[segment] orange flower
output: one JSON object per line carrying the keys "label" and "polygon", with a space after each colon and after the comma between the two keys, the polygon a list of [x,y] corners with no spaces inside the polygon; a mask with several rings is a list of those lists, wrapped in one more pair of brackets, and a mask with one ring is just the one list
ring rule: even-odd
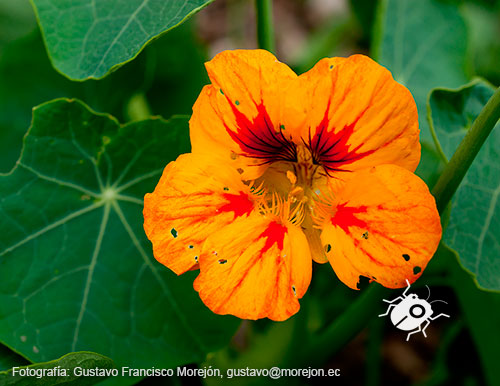
{"label": "orange flower", "polygon": [[386,69],[362,55],[321,60],[313,69],[299,76],[269,53],[261,50],[224,51],[206,64],[211,84],[204,87],[194,106],[190,126],[192,153],[183,155],[167,166],[154,192],[145,196],[144,218],[146,234],[152,242],[155,258],[179,275],[194,268],[200,270],[194,285],[204,303],[215,312],[248,319],[267,318],[283,321],[298,311],[300,298],[305,294],[311,279],[312,260],[321,263],[329,262],[340,280],[355,290],[362,275],[389,288],[400,288],[417,279],[434,253],[441,237],[440,219],[433,198],[424,182],[413,174],[420,158],[419,132],[416,106],[409,91],[395,81]]}

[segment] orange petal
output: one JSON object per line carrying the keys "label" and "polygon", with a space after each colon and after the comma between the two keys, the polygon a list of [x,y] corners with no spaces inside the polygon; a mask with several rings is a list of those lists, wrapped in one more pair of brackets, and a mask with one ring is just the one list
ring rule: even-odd
{"label": "orange petal", "polygon": [[292,224],[283,225],[277,222],[273,216],[266,216],[255,212],[246,218],[240,218],[219,232],[209,237],[204,246],[200,261],[200,273],[195,282],[195,287],[204,303],[214,312],[220,314],[231,314],[240,318],[253,320],[266,317],[278,321],[285,320],[297,312],[300,308],[298,300],[305,294],[311,279],[312,262],[307,241],[299,227]]}
{"label": "orange petal", "polygon": [[287,92],[285,119],[284,124],[296,130],[302,129],[302,139],[311,146],[316,157],[328,170],[338,178],[348,177],[347,171],[353,171],[382,164],[395,164],[412,171],[416,170],[420,157],[420,148],[417,109],[412,96],[408,89],[394,81],[389,71],[366,56],[355,55],[346,59],[340,58],[323,59],[312,69],[299,77],[298,81]]}
{"label": "orange petal", "polygon": [[181,274],[197,267],[197,260],[201,253],[201,247],[208,236],[224,227],[238,217],[247,215],[255,208],[250,188],[242,183],[237,172],[216,158],[202,155],[184,154],[175,161],[168,164],[154,192],[144,197],[144,230],[153,244],[154,257],[177,274]]}
{"label": "orange petal", "polygon": [[280,120],[281,108],[281,101],[289,81],[297,78],[294,72],[286,65],[277,61],[273,55],[263,50],[237,50],[222,52],[205,65],[212,83],[203,89],[193,108],[193,113],[190,123],[190,129],[192,149],[193,153],[208,153],[218,155],[242,169],[244,179],[255,179],[264,172],[269,162],[290,157],[292,151],[290,138],[292,134],[282,127]]}
{"label": "orange petal", "polygon": [[350,287],[356,289],[360,276],[365,276],[389,288],[398,288],[406,286],[405,279],[413,282],[419,277],[436,250],[441,238],[441,225],[434,199],[423,181],[412,173],[403,168],[392,165],[380,165],[354,174],[350,179],[328,204],[319,203],[315,214],[320,214],[316,220],[322,228],[321,238],[327,252],[327,257],[340,280]]}

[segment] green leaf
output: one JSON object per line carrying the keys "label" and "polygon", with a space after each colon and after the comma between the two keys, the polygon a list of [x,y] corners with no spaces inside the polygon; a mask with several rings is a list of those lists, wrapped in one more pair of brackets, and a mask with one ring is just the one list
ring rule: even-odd
{"label": "green leaf", "polygon": [[94,110],[111,113],[121,121],[133,118],[124,107],[131,102],[133,97],[145,93],[148,104],[153,114],[168,117],[174,114],[190,114],[193,105],[202,87],[209,82],[203,63],[207,60],[205,51],[195,38],[193,31],[193,23],[189,21],[155,41],[146,48],[137,59],[101,80],[89,80],[85,82],[72,82],[62,76],[53,69],[47,56],[39,30],[8,45],[0,56],[0,172],[9,172],[19,157],[22,145],[22,139],[31,121],[32,107],[49,100],[60,97],[71,97],[83,100]]}
{"label": "green leaf", "polygon": [[32,0],[49,55],[55,68],[68,77],[75,80],[98,79],[125,63],[131,60],[153,39],[181,23],[187,18],[214,0],[109,0],[105,1],[85,0],[61,0],[56,3],[50,0]]}
{"label": "green leaf", "polygon": [[[93,385],[108,377],[106,376],[86,377],[78,375],[78,372],[87,369],[93,369],[97,368],[105,370],[114,368],[114,364],[112,360],[102,355],[91,352],[76,352],[67,354],[58,359],[47,362],[34,364],[16,369],[15,375],[12,369],[8,371],[0,372],[0,384],[4,386],[31,386],[72,385],[76,386]],[[21,371],[29,370],[32,376],[23,376]],[[51,370],[54,375],[47,375]],[[75,374],[74,369],[77,368]]]}
{"label": "green leaf", "polygon": [[235,331],[238,322],[235,318],[217,316],[205,307],[192,287],[195,271],[179,278],[152,258],[151,246],[143,231],[143,196],[154,189],[164,166],[179,154],[189,151],[189,141],[187,117],[176,117],[167,122],[158,117],[120,127],[116,120],[108,115],[94,113],[80,101],[56,100],[35,108],[32,126],[26,137],[22,157],[11,174],[0,176],[0,211],[2,215],[0,226],[0,340],[33,362],[47,360],[69,352],[84,350],[99,352],[113,359],[118,365],[171,367],[202,360],[207,353],[225,344]]}
{"label": "green leaf", "polygon": [[10,171],[19,157],[22,145],[22,138],[31,122],[32,107],[49,100],[59,97],[70,97],[83,98],[95,109],[116,114],[120,114],[127,99],[142,86],[144,79],[142,75],[145,65],[142,60],[136,61],[114,73],[104,80],[81,83],[72,82],[62,76],[53,69],[47,57],[40,34],[37,30],[29,35],[10,43],[5,49],[0,57],[0,172],[6,172]]}
{"label": "green leaf", "polygon": [[427,96],[431,89],[439,86],[448,87],[457,87],[467,82],[467,77],[465,72],[467,35],[464,21],[456,5],[436,0],[381,0],[379,6],[376,19],[372,54],[375,60],[389,69],[396,80],[409,88],[415,99],[418,110],[422,141],[432,144],[432,139],[426,119],[426,108]]}
{"label": "green leaf", "polygon": [[[500,124],[497,124],[481,149],[452,200],[452,209],[448,227],[444,235],[444,241],[459,254],[462,265],[474,275],[480,288],[500,291],[500,246],[498,236],[498,230],[500,226],[500,153],[498,147],[500,140]],[[429,100],[431,127],[438,138],[441,155],[449,160],[474,120],[493,93],[495,89],[482,81],[475,81],[456,90],[444,89],[436,89],[432,91]]]}
{"label": "green leaf", "polygon": [[19,366],[28,365],[29,361],[19,355],[4,345],[0,345],[0,372],[11,368],[15,366]]}

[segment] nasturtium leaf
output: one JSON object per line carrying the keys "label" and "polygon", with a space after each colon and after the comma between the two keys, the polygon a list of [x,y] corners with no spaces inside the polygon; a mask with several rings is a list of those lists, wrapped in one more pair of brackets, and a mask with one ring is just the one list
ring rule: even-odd
{"label": "nasturtium leaf", "polygon": [[214,0],[104,0],[100,1],[90,0],[61,0],[57,2],[50,0],[32,0],[44,38],[49,55],[56,69],[71,79],[80,80],[101,78],[124,63],[133,59],[151,40],[179,24]]}
{"label": "nasturtium leaf", "polygon": [[128,118],[125,107],[133,96],[145,94],[152,113],[166,117],[176,114],[189,114],[201,88],[209,82],[203,65],[206,60],[205,52],[201,44],[195,40],[193,22],[189,21],[155,41],[146,48],[137,59],[127,64],[103,79],[83,82],[72,82],[53,69],[48,58],[38,29],[27,35],[8,44],[0,54],[0,173],[10,171],[19,157],[22,145],[22,139],[31,121],[32,107],[49,100],[61,97],[71,97],[83,100],[94,110],[110,113],[122,121]]}
{"label": "nasturtium leaf", "polygon": [[[479,152],[452,200],[452,209],[448,227],[443,235],[445,243],[458,252],[462,265],[473,274],[481,288],[500,291],[500,245],[499,241],[500,217],[500,151],[498,146],[500,142],[500,124],[497,124]],[[472,123],[493,93],[493,87],[481,81],[475,81],[457,90],[443,89],[432,90],[429,101],[431,124],[439,142],[443,157],[450,159]]]}
{"label": "nasturtium leaf", "polygon": [[207,353],[227,343],[238,325],[235,318],[217,316],[205,307],[192,287],[195,272],[179,278],[152,258],[151,246],[143,231],[143,196],[154,189],[164,166],[180,154],[189,150],[187,117],[179,117],[166,121],[156,118],[120,126],[112,116],[94,113],[82,103],[73,100],[59,99],[34,108],[33,123],[26,137],[21,158],[11,173],[0,178],[0,340],[34,362],[49,360],[68,352],[87,350],[101,353],[113,359],[118,366],[148,367],[152,365],[170,367],[201,360]]}
{"label": "nasturtium leaf", "polygon": [[[15,374],[12,368],[8,371],[0,372],[0,384],[4,386],[45,386],[60,385],[71,386],[69,385],[80,386],[93,385],[111,375],[95,376],[87,377],[80,375],[85,369],[95,369],[110,370],[114,368],[114,364],[112,360],[102,355],[91,352],[87,352],[81,351],[67,354],[58,359],[41,363],[37,363],[17,369]],[[43,376],[44,368],[46,373],[50,369],[57,369],[52,376]],[[25,368],[33,375],[29,376],[25,376],[21,375]],[[61,369],[67,370],[65,375]]]}
{"label": "nasturtium leaf", "polygon": [[389,69],[396,80],[409,88],[415,98],[419,115],[419,123],[421,131],[421,140],[432,144],[432,139],[426,119],[426,105],[428,93],[435,87],[457,87],[468,81],[465,71],[467,37],[465,24],[456,4],[437,0],[380,0],[376,19],[372,54],[375,60]]}
{"label": "nasturtium leaf", "polygon": [[0,372],[7,370],[15,366],[23,366],[31,363],[4,345],[0,345]]}
{"label": "nasturtium leaf", "polygon": [[40,33],[36,30],[29,34],[8,44],[0,55],[0,172],[9,172],[19,157],[22,145],[22,139],[30,124],[33,106],[58,97],[73,97],[83,99],[95,110],[108,112],[122,119],[123,106],[131,96],[139,90],[144,84],[144,70],[146,61],[141,58],[129,64],[102,80],[96,81],[92,80],[82,83],[71,82],[53,69],[47,56]]}

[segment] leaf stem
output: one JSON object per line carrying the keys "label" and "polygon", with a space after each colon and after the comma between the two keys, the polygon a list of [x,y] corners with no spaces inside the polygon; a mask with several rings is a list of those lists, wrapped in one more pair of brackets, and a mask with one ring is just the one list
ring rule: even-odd
{"label": "leaf stem", "polygon": [[[367,324],[367,320],[373,316],[381,306],[380,300],[390,291],[374,282],[364,292],[352,305],[319,335],[311,338],[311,342],[300,357],[306,362],[316,365],[324,364],[328,359],[352,339]],[[500,87],[489,100],[482,110],[441,175],[432,192],[436,200],[438,209],[441,214],[458,187],[478,152],[500,117]]]}
{"label": "leaf stem", "polygon": [[275,54],[274,27],[273,28],[272,12],[272,0],[256,0],[257,33],[257,38],[259,47],[268,51]]}
{"label": "leaf stem", "polygon": [[343,347],[357,335],[366,325],[368,320],[382,308],[382,298],[391,292],[389,289],[383,287],[377,283],[372,283],[368,287],[350,307],[344,312],[331,324],[326,328],[324,332],[312,337],[307,349],[302,353],[303,363],[309,363],[310,365],[321,366],[334,354]]}
{"label": "leaf stem", "polygon": [[483,108],[455,152],[432,190],[432,193],[436,200],[437,207],[440,214],[445,209],[464,177],[483,144],[499,119],[500,117],[500,88],[498,88]]}

